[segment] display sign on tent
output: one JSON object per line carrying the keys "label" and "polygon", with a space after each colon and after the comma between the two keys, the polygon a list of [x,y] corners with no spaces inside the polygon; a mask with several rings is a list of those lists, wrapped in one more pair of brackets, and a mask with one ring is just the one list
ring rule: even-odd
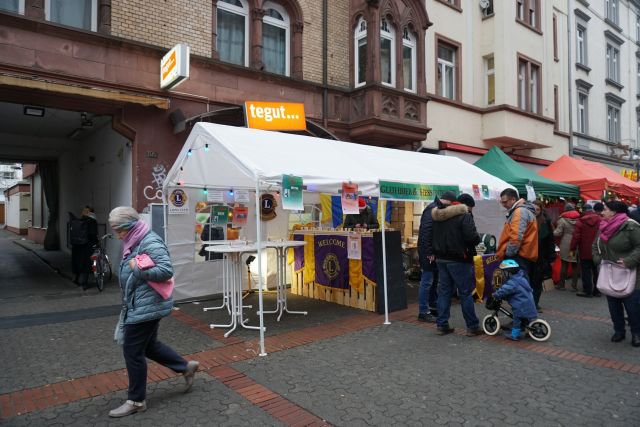
{"label": "display sign on tent", "polygon": [[380,198],[397,200],[424,201],[434,200],[436,196],[438,196],[448,191],[452,191],[456,194],[459,194],[459,187],[451,185],[431,185],[403,183],[384,181],[380,181]]}

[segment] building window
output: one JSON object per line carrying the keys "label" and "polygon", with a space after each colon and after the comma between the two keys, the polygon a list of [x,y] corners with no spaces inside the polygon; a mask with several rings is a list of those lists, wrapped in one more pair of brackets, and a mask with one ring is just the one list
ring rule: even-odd
{"label": "building window", "polygon": [[555,122],[554,125],[554,129],[557,130],[559,129],[559,89],[557,85],[554,85],[554,118]]}
{"label": "building window", "polygon": [[45,19],[59,24],[91,31],[97,31],[97,0],[45,0]]}
{"label": "building window", "polygon": [[540,30],[540,0],[516,0],[516,19],[522,23],[528,26],[537,30]]}
{"label": "building window", "polygon": [[450,99],[456,99],[457,95],[456,79],[457,71],[456,56],[458,48],[439,41],[438,46],[437,71],[437,94]]}
{"label": "building window", "polygon": [[486,101],[487,105],[495,105],[495,73],[494,56],[485,57],[486,88]]}
{"label": "building window", "polygon": [[25,0],[0,0],[0,11],[6,11],[23,15],[25,11]]}
{"label": "building window", "polygon": [[581,25],[577,25],[576,35],[577,39],[576,42],[577,48],[576,47],[577,63],[587,66],[587,31],[585,27]]}
{"label": "building window", "polygon": [[280,6],[271,2],[266,2],[264,5],[265,12],[262,29],[263,33],[263,61],[265,71],[277,74],[285,75],[289,76],[289,39],[290,23],[288,13]]}
{"label": "building window", "polygon": [[540,97],[541,93],[540,74],[540,65],[525,59],[520,58],[518,62],[518,104],[521,109],[532,113],[537,114],[540,112]]}
{"label": "building window", "polygon": [[619,21],[618,22],[618,18],[619,0],[605,0],[605,15],[607,19],[617,25]]}
{"label": "building window", "polygon": [[484,0],[486,1],[480,3],[483,17],[489,17],[494,15],[494,4],[493,0]]}
{"label": "building window", "polygon": [[553,47],[554,59],[555,61],[559,61],[558,48],[558,40],[557,21],[557,17],[554,13],[552,21],[553,25]]}
{"label": "building window", "polygon": [[248,13],[249,9],[246,0],[219,0],[217,7],[217,29],[216,48],[219,54],[220,60],[234,64],[248,66],[249,62],[249,53],[248,24],[249,26]]}
{"label": "building window", "polygon": [[620,107],[609,104],[607,106],[607,137],[608,141],[615,143],[620,143]]}
{"label": "building window", "polygon": [[639,96],[640,94],[640,61],[637,61],[637,69],[636,74],[637,72],[637,76],[636,81],[637,79],[636,88],[636,92]]}
{"label": "building window", "polygon": [[607,43],[606,52],[607,78],[616,82],[620,82],[620,56],[619,49],[615,46],[611,44]]}
{"label": "building window", "polygon": [[393,27],[386,19],[382,19],[380,29],[380,56],[381,78],[381,83],[390,86],[395,86],[395,67],[396,63],[395,58],[395,31]]}
{"label": "building window", "polygon": [[516,15],[518,20],[524,21],[525,19],[525,0],[517,0],[517,11]]}
{"label": "building window", "polygon": [[588,95],[583,92],[578,92],[578,106],[577,110],[578,118],[578,132],[584,134],[588,134]]}
{"label": "building window", "polygon": [[406,26],[403,31],[403,38],[402,42],[403,56],[402,62],[403,68],[404,89],[408,91],[415,92],[416,90],[416,78],[417,72],[416,68],[417,64],[416,55],[416,38],[414,33],[409,30]]}
{"label": "building window", "polygon": [[637,121],[636,140],[636,149],[640,148],[640,112],[637,111],[637,115],[636,119]]}
{"label": "building window", "polygon": [[361,16],[358,22],[355,32],[355,87],[360,86],[366,83],[367,48],[367,24]]}

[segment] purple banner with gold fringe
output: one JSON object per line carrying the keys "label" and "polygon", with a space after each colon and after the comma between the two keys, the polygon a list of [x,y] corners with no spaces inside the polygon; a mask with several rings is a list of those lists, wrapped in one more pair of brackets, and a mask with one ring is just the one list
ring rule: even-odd
{"label": "purple banner with gold fringe", "polygon": [[296,247],[293,251],[291,262],[293,262],[295,271],[303,271],[306,283],[315,281],[317,284],[342,289],[354,288],[360,292],[363,290],[364,280],[371,284],[376,285],[376,263],[374,255],[373,237],[369,235],[363,235],[361,241],[361,260],[348,260],[347,236],[338,234],[321,234],[315,235],[294,233],[293,239],[299,241],[307,241],[307,245],[303,247]]}
{"label": "purple banner with gold fringe", "polygon": [[496,254],[486,254],[488,255],[476,256],[474,258],[474,267],[476,283],[476,290],[477,296],[483,300],[486,300],[493,292],[492,278],[494,272],[499,265],[501,261]]}
{"label": "purple banner with gold fringe", "polygon": [[315,270],[315,282],[320,285],[329,286],[334,288],[349,289],[349,265],[347,253],[347,237],[336,235],[317,235],[314,240]]}

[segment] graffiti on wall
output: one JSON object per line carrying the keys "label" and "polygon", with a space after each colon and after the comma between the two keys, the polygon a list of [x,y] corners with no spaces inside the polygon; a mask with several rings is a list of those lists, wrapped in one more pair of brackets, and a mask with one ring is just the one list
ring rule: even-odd
{"label": "graffiti on wall", "polygon": [[144,195],[146,199],[150,201],[163,199],[163,194],[162,187],[164,182],[166,178],[167,172],[166,168],[163,164],[159,163],[153,167],[151,172],[152,178],[151,185],[144,186]]}

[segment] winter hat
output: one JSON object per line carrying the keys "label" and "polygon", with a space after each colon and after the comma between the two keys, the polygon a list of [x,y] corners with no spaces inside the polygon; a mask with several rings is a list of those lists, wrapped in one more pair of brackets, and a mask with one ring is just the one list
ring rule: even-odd
{"label": "winter hat", "polygon": [[455,202],[458,201],[456,196],[454,192],[452,191],[446,191],[440,196],[439,197],[440,200],[446,200],[451,202]]}
{"label": "winter hat", "polygon": [[574,211],[575,210],[575,206],[574,205],[570,203],[566,203],[564,207],[564,212]]}
{"label": "winter hat", "polygon": [[475,201],[472,196],[466,193],[464,193],[459,196],[458,195],[457,201],[469,207],[473,208],[475,205]]}
{"label": "winter hat", "polygon": [[140,218],[138,212],[134,208],[126,206],[122,206],[113,209],[110,213],[108,220],[111,227],[116,230],[129,230]]}

